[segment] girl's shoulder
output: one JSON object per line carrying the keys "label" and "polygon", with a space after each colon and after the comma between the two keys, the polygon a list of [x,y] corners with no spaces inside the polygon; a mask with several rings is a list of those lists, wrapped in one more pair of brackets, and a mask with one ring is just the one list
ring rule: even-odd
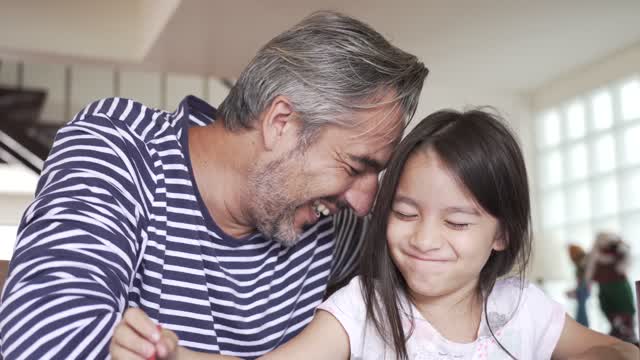
{"label": "girl's shoulder", "polygon": [[513,312],[517,311],[521,307],[535,307],[539,305],[549,306],[556,302],[546,295],[542,289],[526,280],[516,277],[508,277],[497,280],[495,285],[488,299],[488,309],[495,308],[507,309]]}
{"label": "girl's shoulder", "polygon": [[566,319],[566,312],[563,306],[545,294],[543,290],[533,284],[518,278],[508,278],[497,281],[494,289],[488,299],[487,306],[487,316],[490,326],[490,330],[483,318],[481,328],[481,335],[489,337],[492,331],[501,339],[501,343],[507,347],[520,348],[523,354],[536,354],[533,358],[549,358],[559,339]]}
{"label": "girl's shoulder", "polygon": [[[533,325],[541,321],[541,317],[552,316],[554,321],[562,320],[565,312],[563,306],[545,294],[544,291],[537,286],[525,280],[515,277],[508,277],[497,281],[487,301],[487,316],[492,329],[496,329],[504,327],[507,323],[511,323],[515,322],[519,324],[526,323]],[[515,325],[519,327],[522,325]]]}
{"label": "girl's shoulder", "polygon": [[327,311],[335,315],[340,314],[356,319],[352,320],[363,320],[366,310],[362,292],[362,281],[360,276],[355,276],[349,283],[332,294],[325,302],[320,305],[319,309]]}

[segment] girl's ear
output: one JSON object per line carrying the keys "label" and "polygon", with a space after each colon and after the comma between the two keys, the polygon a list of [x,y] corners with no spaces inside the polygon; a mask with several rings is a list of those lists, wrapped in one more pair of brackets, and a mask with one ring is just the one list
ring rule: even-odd
{"label": "girl's ear", "polygon": [[497,251],[501,251],[505,250],[508,244],[508,237],[502,227],[502,226],[499,225],[497,230],[496,233],[493,244],[493,250]]}

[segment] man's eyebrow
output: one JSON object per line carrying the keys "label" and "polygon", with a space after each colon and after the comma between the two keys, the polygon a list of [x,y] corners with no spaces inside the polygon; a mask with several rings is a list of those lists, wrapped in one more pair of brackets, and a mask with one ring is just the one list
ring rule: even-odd
{"label": "man's eyebrow", "polygon": [[349,154],[349,158],[353,161],[357,162],[363,166],[374,170],[377,172],[383,171],[384,167],[386,166],[379,161],[367,155],[361,156]]}

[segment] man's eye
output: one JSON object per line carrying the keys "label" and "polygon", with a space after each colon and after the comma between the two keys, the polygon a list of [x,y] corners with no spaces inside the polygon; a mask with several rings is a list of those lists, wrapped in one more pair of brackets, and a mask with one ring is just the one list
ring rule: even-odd
{"label": "man's eye", "polygon": [[363,171],[355,168],[351,166],[348,166],[348,172],[350,176],[358,176],[362,175]]}

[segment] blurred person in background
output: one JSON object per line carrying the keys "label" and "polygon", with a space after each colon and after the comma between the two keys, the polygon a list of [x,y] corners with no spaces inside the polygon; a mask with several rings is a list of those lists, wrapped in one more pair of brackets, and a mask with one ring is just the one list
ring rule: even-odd
{"label": "blurred person in background", "polygon": [[633,294],[626,274],[629,268],[630,248],[619,235],[608,232],[601,232],[596,235],[594,246],[587,258],[586,278],[599,284],[598,297],[601,309],[611,325],[610,335],[631,343],[638,344],[638,339],[634,327],[634,318],[635,310]]}
{"label": "blurred person in background", "polygon": [[576,321],[586,327],[589,327],[589,322],[587,312],[586,304],[590,294],[590,285],[586,278],[586,266],[587,254],[580,246],[572,244],[568,248],[570,257],[576,268],[575,274],[576,278],[576,289],[569,291],[567,295],[572,298],[576,299],[577,303],[575,318]]}

